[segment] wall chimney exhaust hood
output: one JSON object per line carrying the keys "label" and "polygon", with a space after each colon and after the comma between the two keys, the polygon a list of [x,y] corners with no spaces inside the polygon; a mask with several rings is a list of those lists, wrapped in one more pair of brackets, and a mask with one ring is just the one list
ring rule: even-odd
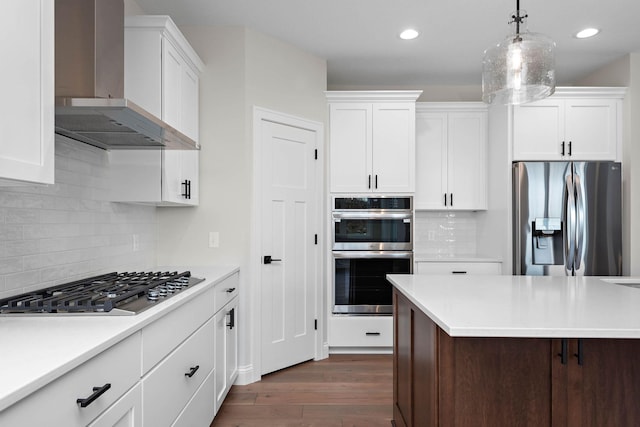
{"label": "wall chimney exhaust hood", "polygon": [[193,140],[124,97],[124,0],[55,0],[55,68],[56,82],[55,133],[104,149],[199,149],[199,145]]}

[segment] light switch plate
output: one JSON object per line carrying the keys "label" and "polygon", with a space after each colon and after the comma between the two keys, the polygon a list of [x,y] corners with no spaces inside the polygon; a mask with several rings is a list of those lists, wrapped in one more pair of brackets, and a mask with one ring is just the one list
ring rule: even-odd
{"label": "light switch plate", "polygon": [[219,232],[215,232],[211,231],[213,232],[209,232],[209,247],[211,248],[215,248],[219,247]]}

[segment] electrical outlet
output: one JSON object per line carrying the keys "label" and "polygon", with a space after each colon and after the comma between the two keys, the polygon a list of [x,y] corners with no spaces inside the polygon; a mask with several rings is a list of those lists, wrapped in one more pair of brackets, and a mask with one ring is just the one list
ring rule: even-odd
{"label": "electrical outlet", "polygon": [[137,234],[133,234],[132,239],[132,249],[135,253],[136,252],[140,250],[139,245],[139,235]]}
{"label": "electrical outlet", "polygon": [[209,232],[209,247],[211,248],[215,248],[219,247],[220,240],[219,236],[219,232]]}

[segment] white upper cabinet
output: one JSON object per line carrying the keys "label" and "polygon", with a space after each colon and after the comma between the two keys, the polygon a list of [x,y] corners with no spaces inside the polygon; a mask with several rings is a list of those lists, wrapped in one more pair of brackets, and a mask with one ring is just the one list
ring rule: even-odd
{"label": "white upper cabinet", "polygon": [[[125,96],[129,99],[197,142],[199,121],[199,76],[205,66],[182,34],[168,16],[127,16],[125,20]],[[127,150],[123,152],[111,151],[110,155],[112,192],[110,199],[114,201],[153,204],[160,206],[193,206],[199,204],[199,150]],[[137,183],[132,187],[131,182]]]}
{"label": "white upper cabinet", "polygon": [[366,92],[352,91],[342,92],[326,92],[329,101],[330,141],[330,160],[331,192],[342,193],[409,193],[414,191],[415,181],[415,101],[422,91],[378,91]]}
{"label": "white upper cabinet", "polygon": [[416,188],[414,200],[414,208],[420,210],[487,210],[487,131],[488,115],[486,107],[480,103],[418,103],[416,117]]}
{"label": "white upper cabinet", "polygon": [[553,96],[540,101],[513,107],[513,160],[519,160],[620,160],[621,140],[622,100],[626,91],[622,88],[558,88]]}
{"label": "white upper cabinet", "polygon": [[199,205],[198,150],[113,150],[109,152],[110,192],[109,201],[149,204],[160,206],[194,206]]}
{"label": "white upper cabinet", "polygon": [[169,16],[141,15],[125,17],[125,96],[132,101],[161,119],[198,143],[198,106],[199,76],[204,68],[204,64],[171,19]]}
{"label": "white upper cabinet", "polygon": [[17,185],[23,183],[54,184],[54,152],[55,148],[54,129],[54,2],[47,0],[22,0],[2,3],[4,21],[0,29],[0,38],[2,42],[0,52],[4,65],[0,73],[0,83],[5,101],[0,107],[0,185]]}

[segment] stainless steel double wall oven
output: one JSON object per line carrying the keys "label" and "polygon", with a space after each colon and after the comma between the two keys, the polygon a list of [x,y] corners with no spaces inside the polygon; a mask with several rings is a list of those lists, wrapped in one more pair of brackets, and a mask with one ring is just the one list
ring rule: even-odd
{"label": "stainless steel double wall oven", "polygon": [[399,274],[412,272],[413,256],[413,245],[412,230],[413,214],[412,197],[334,197],[332,201],[333,241],[333,313],[355,315],[392,315],[392,286],[386,279],[386,274],[393,273]]}

